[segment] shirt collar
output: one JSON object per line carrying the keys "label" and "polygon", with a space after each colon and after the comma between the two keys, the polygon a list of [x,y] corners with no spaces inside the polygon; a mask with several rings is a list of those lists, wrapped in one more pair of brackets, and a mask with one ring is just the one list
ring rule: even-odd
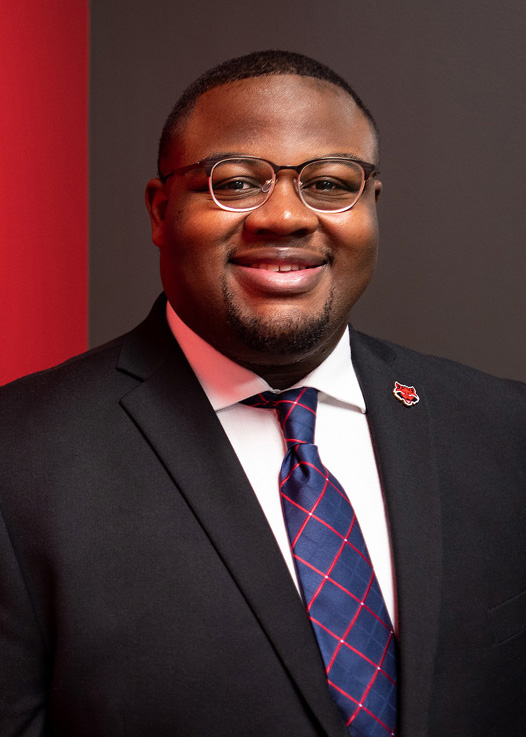
{"label": "shirt collar", "polygon": [[[170,328],[202,386],[212,406],[216,412],[233,405],[251,396],[271,389],[268,383],[261,377],[231,360],[215,349],[189,328],[179,317],[167,301],[167,320]],[[351,349],[348,328],[334,349],[324,361],[293,387],[310,386],[316,388],[320,393],[320,399],[350,405],[365,413],[365,402],[351,360]]]}

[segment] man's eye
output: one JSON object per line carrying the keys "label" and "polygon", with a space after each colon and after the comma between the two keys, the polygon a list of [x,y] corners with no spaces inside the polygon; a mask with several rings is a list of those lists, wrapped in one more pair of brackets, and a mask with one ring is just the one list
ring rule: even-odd
{"label": "man's eye", "polygon": [[312,189],[320,191],[328,191],[340,189],[347,189],[344,183],[336,180],[330,179],[318,179],[305,182],[303,185],[303,189]]}
{"label": "man's eye", "polygon": [[213,182],[213,187],[215,191],[232,191],[237,192],[250,191],[261,188],[260,184],[254,181],[246,179],[231,179],[229,180],[224,180],[220,182]]}
{"label": "man's eye", "polygon": [[331,190],[337,188],[338,185],[334,182],[327,180],[322,180],[314,183],[315,188],[318,190],[326,190],[324,191]]}
{"label": "man's eye", "polygon": [[332,178],[320,178],[308,180],[302,184],[302,189],[303,191],[307,190],[313,196],[317,194],[324,195],[341,195],[356,191],[359,183],[352,180],[348,181],[334,177]]}

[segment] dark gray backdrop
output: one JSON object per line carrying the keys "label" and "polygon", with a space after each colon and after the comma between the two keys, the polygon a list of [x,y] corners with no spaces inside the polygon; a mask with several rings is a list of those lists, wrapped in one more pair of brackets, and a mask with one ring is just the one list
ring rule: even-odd
{"label": "dark gray backdrop", "polygon": [[262,48],[283,48],[309,54],[333,67],[355,87],[378,120],[381,133],[381,168],[384,187],[380,204],[381,242],[380,263],[374,280],[351,317],[354,324],[367,332],[428,352],[458,360],[498,375],[526,380],[526,297],[524,137],[526,114],[526,5],[515,0],[455,0],[399,2],[392,0],[188,0],[182,3],[171,0],[92,0],[91,89],[90,343],[95,346],[138,323],[160,290],[157,251],[151,242],[143,194],[145,182],[154,175],[157,141],[166,115],[185,86],[204,70],[224,59]]}

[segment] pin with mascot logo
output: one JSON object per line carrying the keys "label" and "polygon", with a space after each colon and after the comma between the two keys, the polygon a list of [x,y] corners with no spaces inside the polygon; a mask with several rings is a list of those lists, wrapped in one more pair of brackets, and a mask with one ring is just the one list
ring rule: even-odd
{"label": "pin with mascot logo", "polygon": [[394,396],[399,400],[406,406],[411,406],[417,404],[420,400],[418,395],[414,386],[408,386],[395,381],[395,385],[393,391]]}

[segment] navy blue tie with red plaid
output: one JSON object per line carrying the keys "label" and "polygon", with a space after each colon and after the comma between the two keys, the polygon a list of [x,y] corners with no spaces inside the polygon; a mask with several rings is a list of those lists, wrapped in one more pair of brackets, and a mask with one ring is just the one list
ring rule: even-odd
{"label": "navy blue tie with red plaid", "polygon": [[293,556],[305,603],[325,665],[329,687],[352,737],[386,737],[396,734],[396,642],[392,626],[355,513],[342,487],[324,466],[314,441],[317,400],[317,389],[303,387],[279,393],[265,392],[243,401],[250,406],[277,410],[288,449],[280,473],[280,494]]}

